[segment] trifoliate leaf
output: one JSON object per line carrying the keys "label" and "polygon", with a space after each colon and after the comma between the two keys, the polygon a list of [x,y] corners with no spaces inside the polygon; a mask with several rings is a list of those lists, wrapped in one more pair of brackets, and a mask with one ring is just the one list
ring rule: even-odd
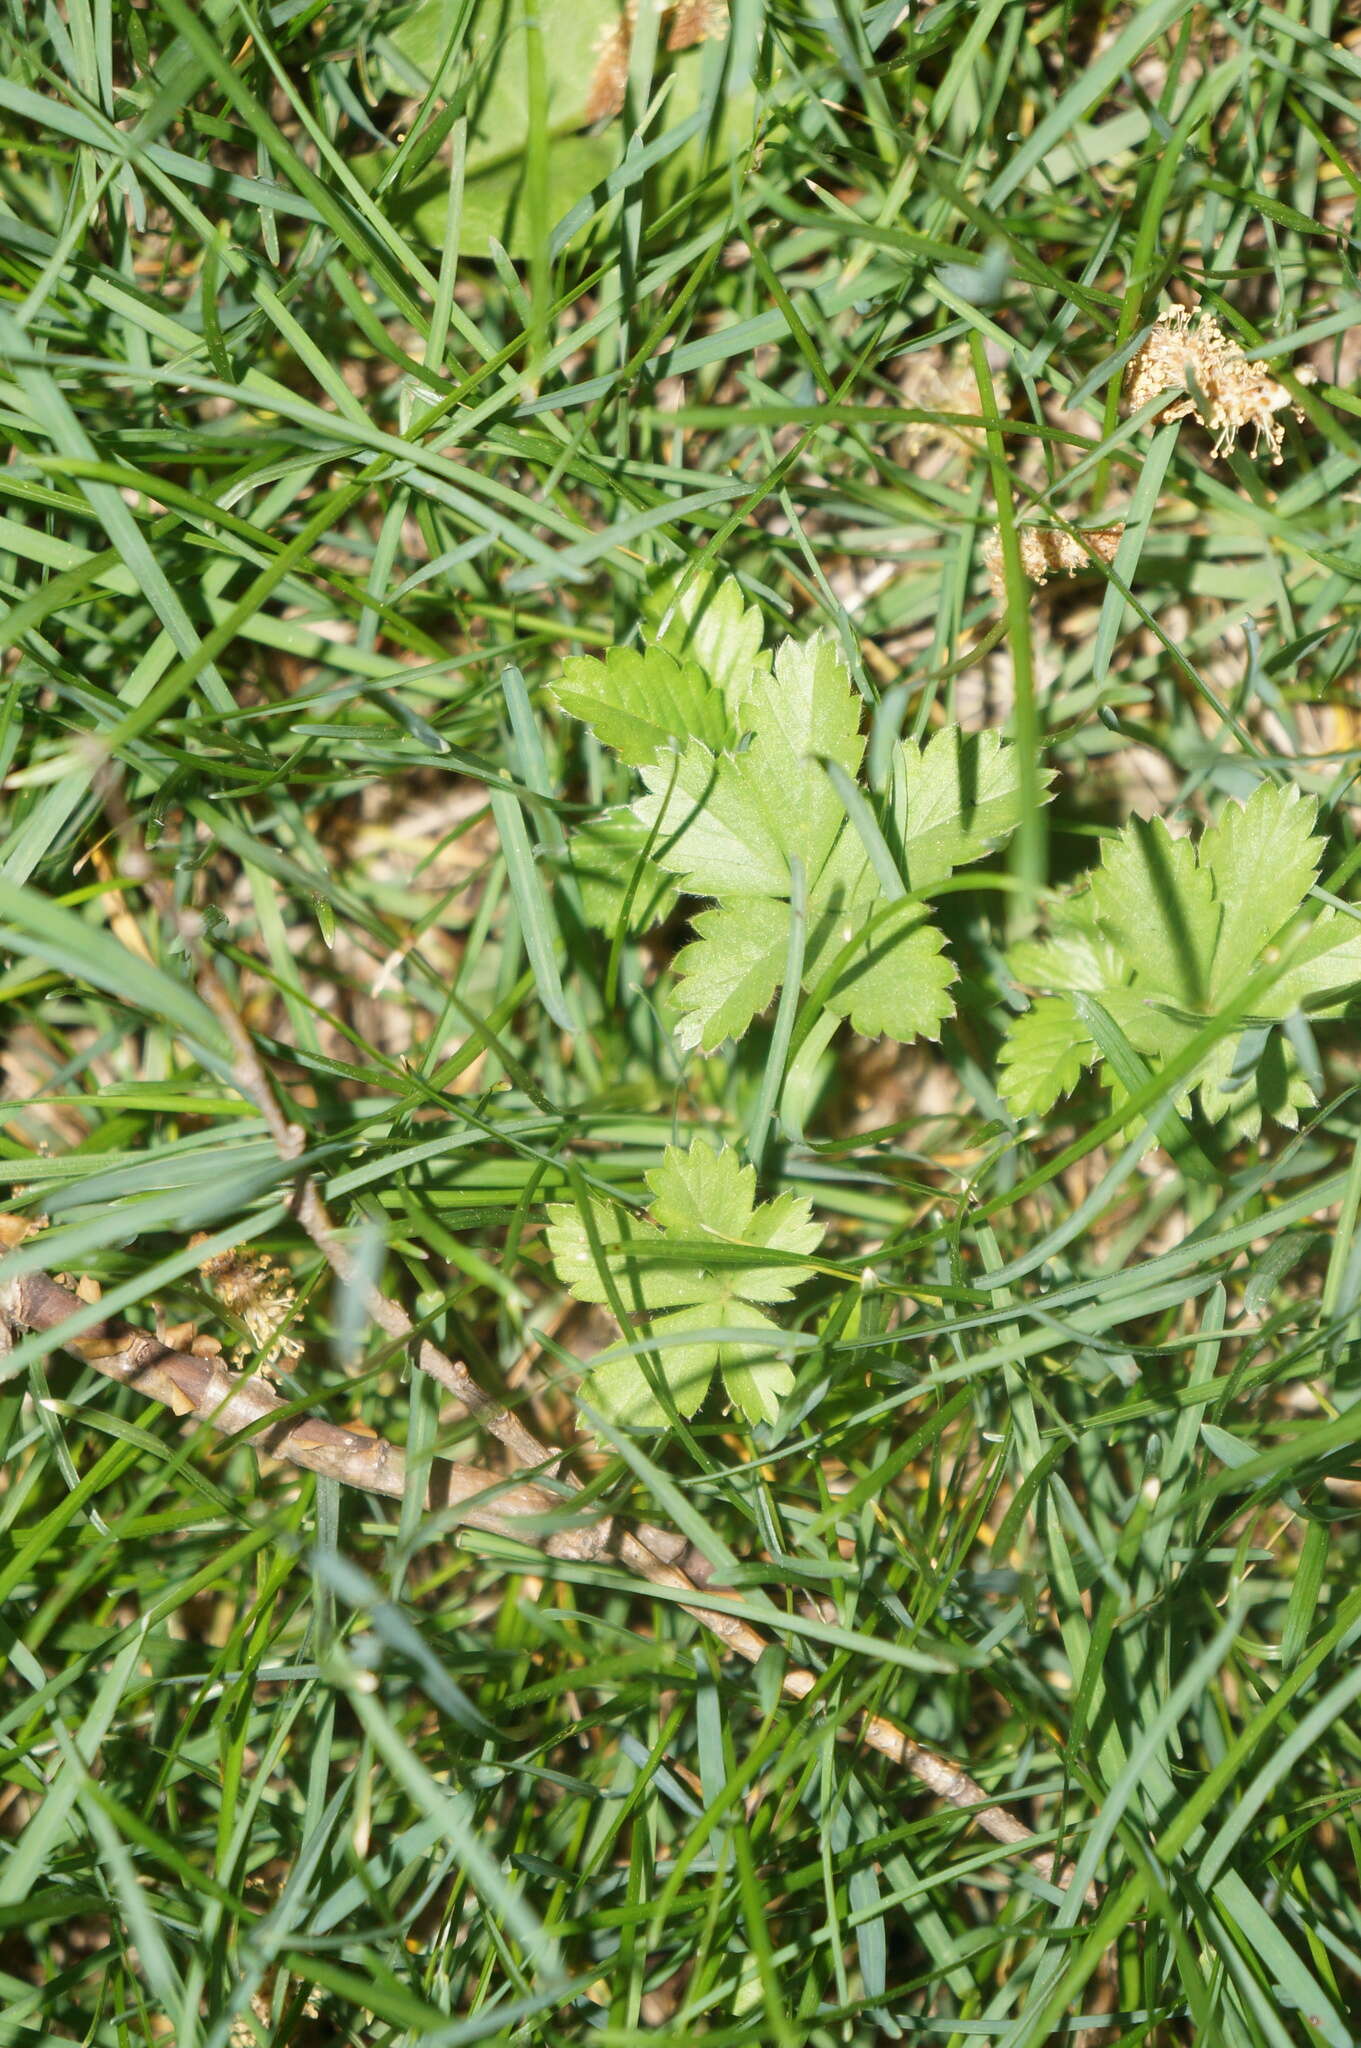
{"label": "trifoliate leaf", "polygon": [[1229,803],[1218,822],[1203,833],[1199,849],[1200,867],[1208,872],[1221,913],[1210,996],[1221,1001],[1259,965],[1263,947],[1297,911],[1316,878],[1323,841],[1312,833],[1317,804],[1293,787],[1284,790],[1262,782],[1245,805]]}
{"label": "trifoliate leaf", "polygon": [[631,765],[644,766],[663,752],[699,740],[717,752],[735,737],[726,701],[694,661],[680,662],[664,648],[610,648],[603,661],[592,657],[568,657],[556,695],[561,707],[590,727],[597,737]]}
{"label": "trifoliate leaf", "polygon": [[[721,1367],[731,1397],[752,1420],[773,1418],[793,1375],[773,1354],[782,1340],[779,1329],[756,1305],[787,1301],[802,1277],[796,1262],[763,1263],[759,1254],[776,1252],[807,1259],[823,1236],[806,1200],[787,1193],[768,1203],[755,1203],[755,1171],[740,1166],[735,1154],[697,1140],[687,1152],[673,1146],[647,1178],[655,1199],[649,1218],[612,1210],[593,1198],[589,1201],[590,1231],[577,1208],[563,1203],[550,1208],[548,1240],[559,1278],[579,1300],[607,1304],[612,1290],[627,1311],[677,1310],[674,1314],[652,1315],[646,1331],[658,1344],[646,1357],[662,1373],[681,1414],[694,1413],[716,1367]],[[667,1417],[640,1358],[615,1349],[602,1355],[591,1369],[585,1393],[613,1419],[639,1427],[660,1427]],[[711,1337],[676,1343],[686,1332],[759,1331],[760,1339]]]}
{"label": "trifoliate leaf", "polygon": [[673,877],[660,868],[645,851],[648,835],[629,810],[610,812],[577,828],[570,841],[570,855],[586,920],[595,928],[612,933],[623,914],[630,887],[634,888],[628,911],[628,930],[643,931],[668,916],[678,894]]}
{"label": "trifoliate leaf", "polygon": [[[901,743],[894,793],[894,814],[910,890],[927,891],[959,867],[983,857],[1016,828],[1022,815],[1018,751],[991,730],[964,735],[956,726],[937,731],[922,749],[913,740]],[[1042,790],[1051,779],[1047,772],[1039,778]]]}
{"label": "trifoliate leaf", "polygon": [[1096,1048],[1079,1023],[1069,1002],[1060,996],[1037,998],[1026,1012],[1013,1020],[999,1056],[1003,1071],[1000,1092],[1016,1118],[1045,1114],[1059,1098],[1075,1088],[1084,1068],[1096,1057]]}
{"label": "trifoliate leaf", "polygon": [[738,582],[732,578],[717,579],[682,572],[668,579],[649,595],[643,611],[655,631],[656,643],[683,661],[696,662],[714,687],[723,693],[734,722],[740,707],[759,676],[769,675],[771,660],[762,647],[763,623],[759,609],[745,605]]}

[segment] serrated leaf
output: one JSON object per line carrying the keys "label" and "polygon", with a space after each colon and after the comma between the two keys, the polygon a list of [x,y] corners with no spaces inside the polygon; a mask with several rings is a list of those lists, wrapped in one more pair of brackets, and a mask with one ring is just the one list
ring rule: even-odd
{"label": "serrated leaf", "polygon": [[[787,1193],[768,1203],[755,1203],[755,1174],[752,1166],[740,1167],[735,1153],[728,1146],[715,1151],[699,1139],[685,1152],[669,1147],[661,1165],[646,1176],[655,1196],[651,1215],[669,1237],[701,1244],[706,1237],[727,1245],[745,1245],[805,1256],[815,1250],[823,1237],[823,1227],[814,1221],[808,1201]],[[788,1299],[800,1276],[787,1267],[727,1266],[732,1292],[746,1301],[774,1302]]]}
{"label": "serrated leaf", "polygon": [[788,797],[797,789],[816,789],[830,799],[830,811],[839,818],[840,812],[815,765],[819,758],[835,759],[852,775],[858,770],[865,746],[859,730],[863,704],[853,685],[841,650],[828,634],[818,634],[804,643],[787,638],[776,651],[773,674],[756,676],[743,704],[740,722],[749,727],[771,771],[780,778]]}
{"label": "serrated leaf", "polygon": [[1007,954],[1007,968],[1018,985],[1025,989],[1083,991],[1094,994],[1119,985],[1126,973],[1118,950],[1091,920],[1073,915],[1087,899],[1081,898],[1071,906],[1071,921],[1057,920],[1048,938],[1019,941]]}
{"label": "serrated leaf", "polygon": [[703,746],[692,746],[677,764],[655,764],[642,772],[649,793],[636,801],[633,812],[645,830],[657,829],[654,851],[659,864],[681,877],[686,892],[700,896],[754,895],[783,896],[789,889],[789,862],[785,842],[788,821],[780,817],[768,780],[750,755],[738,757],[716,756]]}
{"label": "serrated leaf", "polygon": [[[778,1326],[755,1304],[787,1300],[802,1277],[794,1264],[744,1266],[731,1255],[745,1248],[808,1257],[823,1237],[806,1200],[788,1193],[769,1203],[755,1203],[755,1174],[727,1147],[715,1149],[700,1138],[687,1150],[671,1146],[647,1177],[655,1199],[648,1219],[590,1200],[591,1232],[576,1208],[562,1203],[549,1208],[548,1240],[559,1278],[580,1300],[609,1302],[602,1262],[623,1307],[672,1308],[674,1313],[651,1316],[649,1336],[657,1341],[655,1360],[681,1414],[694,1413],[717,1367],[722,1367],[731,1396],[752,1420],[772,1418],[793,1378],[786,1363],[768,1355],[783,1339]],[[617,1349],[603,1354],[592,1367],[585,1392],[612,1418],[639,1428],[660,1428],[668,1418],[642,1359]],[[687,1332],[760,1331],[762,1339],[707,1337],[682,1342]]]}
{"label": "serrated leaf", "polygon": [[736,579],[688,576],[683,572],[668,578],[649,595],[644,614],[658,627],[657,642],[681,660],[697,662],[715,688],[723,693],[734,722],[757,677],[770,674],[771,658],[762,646],[763,622],[758,608],[745,604]]}
{"label": "serrated leaf", "polygon": [[1234,1067],[1240,1044],[1239,1034],[1229,1034],[1213,1051],[1198,1073],[1202,1109],[1209,1120],[1225,1125],[1224,1137],[1237,1141],[1257,1138],[1265,1115],[1289,1129],[1298,1128],[1299,1112],[1312,1107],[1314,1093],[1303,1075],[1293,1049],[1280,1031],[1272,1031],[1255,1057],[1241,1086],[1233,1087]]}
{"label": "serrated leaf", "polygon": [[697,1138],[687,1151],[668,1146],[661,1164],[645,1175],[653,1196],[652,1215],[659,1228],[684,1238],[697,1238],[708,1234],[732,1240],[743,1238],[750,1223],[755,1203],[755,1171],[749,1166],[743,1167],[731,1147],[714,1148]]}
{"label": "serrated leaf", "polygon": [[[991,730],[968,734],[951,725],[936,732],[923,749],[911,740],[901,742],[894,792],[894,815],[909,888],[915,891],[928,890],[959,867],[981,858],[1016,829],[1022,813],[1018,751]],[[1047,772],[1039,778],[1043,789],[1051,779]]]}
{"label": "serrated leaf", "polygon": [[[749,1343],[737,1341],[720,1346],[719,1361],[725,1391],[733,1404],[751,1423],[772,1422],[777,1418],[781,1403],[794,1384],[794,1373],[786,1361]],[[769,1328],[771,1347],[777,1345],[781,1334],[776,1326],[751,1308],[743,1308],[746,1328]]]}
{"label": "serrated leaf", "polygon": [[1263,781],[1244,806],[1230,801],[1217,823],[1206,830],[1199,845],[1199,864],[1209,875],[1221,913],[1210,994],[1212,1000],[1225,998],[1259,964],[1262,947],[1296,913],[1316,878],[1323,841],[1312,832],[1317,807],[1313,798],[1302,798],[1295,787],[1277,788]]}
{"label": "serrated leaf", "polygon": [[674,965],[679,978],[673,999],[683,1014],[676,1036],[685,1049],[711,1051],[727,1037],[740,1038],[752,1021],[773,999],[786,966],[790,912],[788,904],[770,898],[737,896],[693,918],[696,938],[677,954]]}
{"label": "serrated leaf", "polygon": [[736,737],[725,700],[695,661],[680,662],[662,646],[609,649],[603,661],[593,657],[569,657],[563,663],[563,678],[555,693],[561,708],[584,723],[626,763],[641,768],[671,748],[683,749],[696,739],[717,753]]}
{"label": "serrated leaf", "polygon": [[825,975],[835,962],[835,977],[823,997],[827,1007],[844,1017],[864,1036],[887,1036],[906,1043],[919,1036],[938,1038],[941,1022],[954,1011],[948,989],[956,977],[939,930],[929,922],[921,905],[904,899],[877,906],[872,919],[857,914],[858,905],[823,922],[804,968],[808,987],[822,987]]}
{"label": "serrated leaf", "polygon": [[[1007,964],[1017,981],[1059,1000],[1096,998],[1131,1049],[1157,1070],[1180,1055],[1262,964],[1264,948],[1302,908],[1316,873],[1321,842],[1312,832],[1313,800],[1262,783],[1246,804],[1231,803],[1199,840],[1173,839],[1162,822],[1133,823],[1108,843],[1090,885],[1059,912],[1052,935],[1014,947]],[[1228,1017],[1223,1035],[1186,1081],[1175,1106],[1184,1113],[1192,1090],[1228,1142],[1256,1137],[1265,1115],[1292,1128],[1315,1095],[1297,1048],[1277,1026],[1290,1017],[1317,1070],[1305,1020],[1340,1015],[1361,992],[1361,922],[1327,909],[1306,932],[1290,931],[1282,944],[1285,968],[1247,1016]],[[1053,1010],[1046,1023],[1017,1019],[1003,1051],[1004,1093],[1013,1106],[1039,1111],[1054,1077],[1063,1077],[1061,1011]],[[1102,1078],[1120,1100],[1119,1079],[1105,1066]]]}
{"label": "serrated leaf", "polygon": [[1361,992],[1361,921],[1325,908],[1308,932],[1296,938],[1281,950],[1289,963],[1257,1007],[1257,1014],[1280,1019],[1299,1007],[1315,1018],[1340,1015]]}
{"label": "serrated leaf", "polygon": [[1077,1084],[1084,1068],[1095,1058],[1096,1048],[1076,1018],[1071,1005],[1062,996],[1044,996],[1033,1001],[1028,1011],[1013,1020],[999,1056],[1002,1072],[998,1090],[1015,1118],[1045,1114],[1061,1096],[1067,1095]]}
{"label": "serrated leaf", "polygon": [[673,878],[645,853],[648,835],[630,811],[623,808],[576,828],[570,843],[570,855],[584,914],[591,926],[612,934],[622,916],[628,891],[637,874],[628,916],[629,931],[644,931],[670,914],[679,893]]}
{"label": "serrated leaf", "polygon": [[677,1260],[673,1266],[651,1262],[638,1254],[663,1249],[665,1234],[646,1219],[592,1198],[589,1203],[592,1225],[600,1253],[598,1257],[580,1211],[572,1204],[550,1205],[547,1239],[559,1279],[579,1301],[612,1307],[609,1277],[616,1296],[626,1309],[670,1307],[700,1299],[699,1284],[692,1260]]}
{"label": "serrated leaf", "polygon": [[1193,1009],[1202,1006],[1209,992],[1219,917],[1210,874],[1199,867],[1193,842],[1187,838],[1174,839],[1160,817],[1149,822],[1135,821],[1103,846],[1103,862],[1091,878],[1091,900],[1101,925],[1138,980]]}
{"label": "serrated leaf", "polygon": [[[654,1387],[653,1379],[661,1378],[679,1414],[689,1417],[699,1408],[711,1383],[720,1350],[717,1344],[667,1344],[649,1357],[652,1379],[640,1356],[607,1352],[596,1360],[586,1378],[582,1392],[612,1420],[635,1428],[654,1429],[666,1426],[670,1419]],[[654,1320],[651,1335],[655,1338],[672,1338],[687,1329],[712,1327],[721,1317],[721,1306],[688,1308]]]}
{"label": "serrated leaf", "polygon": [[[700,1407],[716,1369],[721,1371],[725,1392],[751,1423],[773,1420],[794,1376],[787,1362],[774,1355],[783,1335],[778,1326],[758,1310],[740,1301],[682,1309],[654,1321],[650,1335],[658,1347],[651,1357],[654,1373],[662,1378],[678,1412],[688,1418]],[[664,1427],[669,1419],[639,1357],[606,1353],[594,1363],[584,1386],[586,1397],[614,1421],[639,1429]],[[687,1331],[716,1331],[728,1327],[744,1334],[729,1339],[706,1337],[690,1343],[683,1341]]]}

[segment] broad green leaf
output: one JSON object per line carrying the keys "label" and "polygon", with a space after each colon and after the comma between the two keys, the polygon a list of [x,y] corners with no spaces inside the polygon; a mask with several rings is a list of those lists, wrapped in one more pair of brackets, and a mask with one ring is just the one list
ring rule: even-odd
{"label": "broad green leaf", "polygon": [[768,1329],[770,1349],[744,1341],[731,1341],[720,1346],[718,1361],[725,1389],[731,1402],[752,1424],[775,1421],[782,1401],[794,1384],[794,1374],[788,1362],[773,1354],[781,1336],[777,1326],[745,1305],[733,1319],[747,1329]]}
{"label": "broad green leaf", "polygon": [[[701,1137],[687,1150],[671,1146],[647,1178],[655,1200],[648,1219],[613,1212],[600,1201],[590,1200],[591,1232],[577,1209],[564,1203],[549,1210],[548,1242],[559,1278],[579,1299],[605,1305],[611,1296],[590,1238],[592,1234],[621,1306],[676,1311],[652,1317],[644,1333],[656,1340],[661,1372],[680,1412],[690,1415],[697,1408],[716,1368],[721,1368],[731,1398],[752,1421],[772,1418],[792,1381],[791,1369],[773,1354],[783,1340],[780,1330],[756,1304],[788,1301],[802,1276],[796,1263],[743,1265],[733,1252],[783,1252],[798,1260],[812,1255],[823,1236],[806,1200],[788,1193],[769,1203],[755,1203],[755,1172],[726,1147],[715,1149]],[[640,1359],[616,1347],[596,1360],[585,1391],[612,1419],[642,1428],[661,1427],[668,1418]],[[725,1330],[762,1333],[761,1339],[702,1337],[677,1343],[686,1333]]]}
{"label": "broad green leaf", "polygon": [[1013,978],[1022,988],[1079,990],[1094,993],[1119,985],[1126,972],[1119,951],[1091,920],[1074,915],[1084,903],[1090,908],[1088,897],[1081,897],[1065,909],[1065,917],[1056,922],[1047,939],[1022,940],[1007,953],[1007,966]]}
{"label": "broad green leaf", "polygon": [[[708,1390],[718,1358],[718,1344],[669,1343],[648,1357],[652,1378],[639,1356],[608,1351],[594,1362],[583,1386],[585,1397],[615,1422],[642,1429],[664,1428],[671,1419],[654,1389],[653,1380],[662,1379],[678,1412],[687,1417],[696,1413]],[[721,1318],[721,1307],[704,1306],[683,1309],[653,1321],[652,1336],[672,1339],[688,1329],[712,1328]]]}
{"label": "broad green leaf", "polygon": [[743,704],[748,722],[774,762],[779,762],[778,740],[790,765],[810,763],[820,757],[835,759],[852,775],[858,769],[865,745],[859,731],[862,703],[854,688],[842,652],[830,636],[822,632],[806,642],[784,639],[775,655],[773,674],[758,673]]}
{"label": "broad green leaf", "polygon": [[1260,1014],[1276,1018],[1287,1016],[1292,1009],[1302,1008],[1312,1017],[1338,1016],[1346,1009],[1347,999],[1361,995],[1361,920],[1326,908],[1308,931],[1281,949],[1289,964],[1258,1007]]}
{"label": "broad green leaf", "polygon": [[[1255,1138],[1266,1115],[1292,1128],[1313,1097],[1309,1074],[1286,1033],[1272,1027],[1302,1011],[1310,1020],[1338,1016],[1361,992],[1361,920],[1326,908],[1306,931],[1286,930],[1302,909],[1316,875],[1322,842],[1313,832],[1314,800],[1262,783],[1245,805],[1233,801],[1199,839],[1173,839],[1162,821],[1132,823],[1107,843],[1090,883],[1057,913],[1051,933],[1014,947],[1007,961],[1014,978],[1042,999],[1012,1025],[1002,1053],[1004,1095],[1017,1114],[1040,1112],[1077,1077],[1062,1045],[1066,999],[1096,998],[1131,1049],[1156,1070],[1183,1053],[1221,1007],[1227,1011],[1224,1033],[1181,1090],[1176,1108],[1184,1114],[1193,1090],[1227,1142]],[[1282,973],[1245,1018],[1231,1009],[1239,991],[1263,964],[1269,944],[1281,932]],[[1122,1085],[1107,1064],[1102,1078],[1118,1098]]]}
{"label": "broad green leaf", "polygon": [[697,662],[715,688],[723,693],[734,720],[758,677],[770,674],[771,658],[762,648],[763,622],[758,608],[746,605],[736,578],[689,577],[682,573],[665,580],[647,597],[645,615],[658,630],[658,642],[679,660]]}
{"label": "broad green leaf", "polygon": [[686,747],[696,739],[717,754],[735,738],[724,697],[694,660],[679,661],[663,647],[610,649],[603,661],[592,657],[569,657],[563,664],[563,678],[555,693],[563,709],[584,723],[627,764],[640,767],[655,761],[664,750]]}
{"label": "broad green leaf", "polygon": [[[594,1233],[616,1296],[627,1307],[660,1308],[696,1301],[697,1285],[692,1263],[682,1263],[679,1271],[659,1263],[643,1263],[637,1253],[662,1247],[665,1234],[645,1219],[592,1198],[590,1212]],[[579,1301],[611,1307],[611,1293],[582,1216],[573,1204],[550,1205],[547,1239],[559,1279]]]}
{"label": "broad green leaf", "polygon": [[1091,901],[1103,929],[1119,949],[1127,965],[1141,981],[1192,1008],[1201,1006],[1208,996],[1219,916],[1210,875],[1198,866],[1195,846],[1189,838],[1174,839],[1160,817],[1148,823],[1137,820],[1104,845],[1102,863],[1091,876]]}
{"label": "broad green leaf", "polygon": [[[784,803],[766,762],[755,746],[740,756],[716,755],[696,744],[676,763],[656,763],[641,770],[649,793],[635,802],[634,814],[647,831],[660,824],[654,850],[660,865],[680,876],[686,892],[699,896],[788,896],[790,852],[798,851],[797,806]],[[820,838],[820,857],[825,857],[836,828],[832,820]]]}
{"label": "broad green leaf", "polygon": [[928,920],[921,904],[902,899],[880,906],[872,920],[849,912],[833,919],[817,935],[816,956],[804,967],[807,985],[819,987],[832,962],[837,962],[835,977],[824,998],[828,1008],[845,1017],[862,1036],[887,1036],[906,1043],[919,1036],[937,1038],[943,1021],[954,1009],[948,991],[956,972],[945,951],[942,934]]}
{"label": "broad green leaf", "polygon": [[570,855],[585,917],[594,928],[613,933],[623,912],[627,894],[637,875],[629,910],[628,930],[643,931],[668,916],[678,894],[674,881],[645,851],[648,834],[628,809],[611,812],[576,829],[570,842]]}
{"label": "broad green leaf", "polygon": [[732,896],[719,906],[696,915],[693,921],[696,938],[679,952],[673,964],[679,977],[673,998],[682,1015],[676,1036],[684,1048],[711,1051],[727,1037],[739,1038],[773,999],[785,968],[790,916],[789,904],[771,898]]}
{"label": "broad green leaf", "polygon": [[858,732],[859,704],[838,649],[821,636],[804,647],[787,640],[777,654],[773,675],[757,675],[738,720],[751,736],[745,752],[718,755],[698,743],[683,755],[672,784],[673,764],[655,762],[642,770],[650,794],[637,802],[634,812],[647,828],[662,820],[656,851],[660,864],[683,876],[685,888],[694,895],[789,895],[789,854],[797,852],[814,881],[844,822],[844,813],[819,764],[820,755],[832,758],[854,773],[864,748]]}
{"label": "broad green leaf", "polygon": [[1221,913],[1210,996],[1221,1000],[1259,965],[1263,946],[1296,913],[1316,878],[1323,841],[1311,832],[1317,810],[1313,798],[1302,798],[1296,788],[1279,789],[1263,781],[1245,805],[1229,802],[1217,823],[1205,831],[1199,847],[1200,868],[1208,872]]}
{"label": "broad green leaf", "polygon": [[1016,749],[991,730],[965,735],[953,725],[935,733],[923,749],[911,740],[901,743],[894,795],[895,820],[910,890],[928,890],[959,867],[981,858],[1011,833],[1020,821],[1020,781]]}
{"label": "broad green leaf", "polygon": [[1299,1112],[1312,1106],[1313,1092],[1301,1072],[1296,1054],[1283,1034],[1274,1030],[1235,1088],[1232,1084],[1240,1046],[1240,1034],[1229,1034],[1214,1050],[1197,1075],[1203,1111],[1211,1121],[1223,1121],[1234,1139],[1256,1139],[1265,1115],[1291,1130],[1298,1127]]}
{"label": "broad green leaf", "polygon": [[1027,1012],[1013,1020],[999,1056],[1002,1072],[999,1090],[1013,1115],[1019,1118],[1045,1114],[1061,1096],[1067,1095],[1076,1086],[1084,1067],[1092,1062],[1097,1050],[1075,1017],[1072,1007],[1062,996],[1045,996],[1033,1001]]}

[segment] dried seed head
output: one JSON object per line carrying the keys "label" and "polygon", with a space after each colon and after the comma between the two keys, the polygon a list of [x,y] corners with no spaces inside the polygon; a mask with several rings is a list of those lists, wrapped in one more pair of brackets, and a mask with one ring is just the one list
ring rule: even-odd
{"label": "dried seed head", "polygon": [[[1113,561],[1124,527],[1122,523],[1103,528],[1084,530],[1084,545],[1066,532],[1029,526],[1019,528],[1017,536],[1022,568],[1027,577],[1038,585],[1044,584],[1050,574],[1061,570],[1069,575],[1089,565],[1093,551],[1102,561]],[[999,532],[995,528],[985,542],[983,551],[993,593],[1000,598],[1005,597],[1005,582]]]}
{"label": "dried seed head", "polygon": [[[1247,360],[1239,343],[1224,333],[1216,316],[1177,306],[1162,313],[1127,368],[1124,391],[1126,406],[1135,411],[1169,389],[1183,388],[1188,395],[1165,406],[1156,416],[1161,423],[1193,415],[1216,435],[1214,453],[1225,453],[1247,427],[1254,431],[1253,453],[1266,441],[1273,464],[1280,462],[1284,433],[1283,414],[1289,409],[1298,420],[1305,417],[1286,390],[1259,362]],[[1306,367],[1298,373],[1300,382],[1313,383],[1316,373]]]}
{"label": "dried seed head", "polygon": [[262,1350],[266,1361],[276,1358],[296,1359],[304,1349],[298,1337],[282,1332],[297,1299],[287,1272],[264,1255],[238,1248],[210,1256],[200,1266],[201,1277],[223,1306],[242,1320],[253,1343],[239,1346],[238,1351]]}

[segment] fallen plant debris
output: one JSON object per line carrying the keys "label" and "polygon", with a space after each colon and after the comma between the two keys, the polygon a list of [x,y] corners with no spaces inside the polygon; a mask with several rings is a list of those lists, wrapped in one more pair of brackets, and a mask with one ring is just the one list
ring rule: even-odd
{"label": "fallen plant debris", "polygon": [[[1029,581],[1042,586],[1051,574],[1061,571],[1070,576],[1093,565],[1093,557],[1107,563],[1113,561],[1124,529],[1123,522],[1096,528],[1082,529],[1080,537],[1065,531],[1024,525],[1017,529],[1017,538],[1022,568]],[[1000,536],[995,528],[984,542],[984,558],[994,596],[1005,598],[1006,586]]]}
{"label": "fallen plant debris", "polygon": [[[1273,465],[1282,461],[1285,413],[1302,422],[1305,416],[1290,392],[1257,360],[1249,360],[1239,343],[1223,331],[1217,314],[1176,305],[1162,312],[1127,367],[1123,395],[1128,410],[1137,411],[1168,390],[1184,386],[1187,395],[1164,406],[1154,417],[1161,423],[1193,416],[1215,436],[1214,453],[1226,453],[1242,433],[1252,429],[1254,454],[1265,441]],[[1295,373],[1302,385],[1316,382],[1316,372],[1306,364]]]}

